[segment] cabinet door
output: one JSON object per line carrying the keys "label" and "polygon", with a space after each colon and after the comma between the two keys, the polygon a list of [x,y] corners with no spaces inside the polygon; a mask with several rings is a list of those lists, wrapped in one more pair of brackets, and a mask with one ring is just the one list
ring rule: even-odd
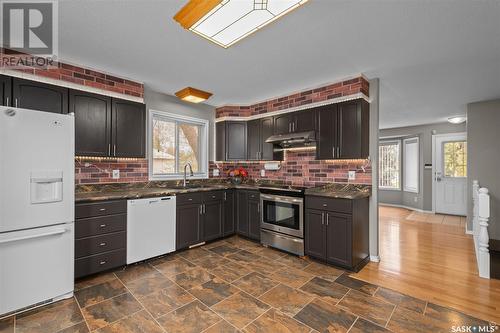
{"label": "cabinet door", "polygon": [[352,159],[367,158],[368,154],[368,149],[369,120],[368,122],[369,113],[368,108],[364,106],[364,102],[360,100],[355,101],[351,101],[339,104],[338,109],[338,116],[339,140],[337,144],[339,148],[339,154],[335,158],[348,159]]}
{"label": "cabinet door", "polygon": [[80,91],[70,90],[69,102],[70,106],[69,110],[75,114],[75,154],[78,156],[100,156],[105,157],[110,155],[111,149],[111,98],[106,96],[98,95]]}
{"label": "cabinet door", "polygon": [[204,241],[208,241],[222,237],[223,208],[222,200],[217,200],[215,201],[211,201],[204,203],[203,214],[203,223],[204,237]]}
{"label": "cabinet door", "polygon": [[226,122],[217,122],[216,125],[216,131],[215,135],[216,145],[216,160],[219,161],[225,161],[226,159]]}
{"label": "cabinet door", "polygon": [[224,191],[224,201],[223,205],[224,209],[223,226],[223,236],[232,235],[235,231],[235,209],[234,205],[235,201],[235,192],[231,190]]}
{"label": "cabinet door", "polygon": [[332,263],[350,267],[352,264],[352,217],[346,216],[327,212],[326,215],[327,233],[327,261]]}
{"label": "cabinet door", "polygon": [[226,135],[225,139],[226,143],[226,160],[246,160],[247,156],[247,122],[226,122]]}
{"label": "cabinet door", "polygon": [[292,128],[294,132],[299,132],[312,131],[316,130],[316,111],[314,110],[308,110],[304,111],[296,112],[294,114],[294,123],[293,128]]}
{"label": "cabinet door", "polygon": [[326,260],[326,237],[327,239],[325,221],[327,212],[322,211],[307,209],[305,215],[305,254],[309,255],[316,258]]}
{"label": "cabinet door", "polygon": [[203,233],[201,220],[202,212],[201,208],[201,204],[195,204],[191,205],[182,205],[177,207],[176,224],[176,250],[188,247],[195,244],[201,243],[203,240]]}
{"label": "cabinet door", "polygon": [[255,120],[247,122],[247,154],[248,152],[247,159],[250,160],[259,160],[261,151],[261,128],[260,119]]}
{"label": "cabinet door", "polygon": [[327,159],[331,159],[335,158],[335,153],[337,141],[337,105],[329,105],[321,107],[317,110],[318,122],[317,141],[316,158],[322,160]]}
{"label": "cabinet door", "polygon": [[66,114],[68,111],[68,94],[69,96],[68,88],[27,80],[17,78],[13,78],[13,106],[23,108],[49,112]]}
{"label": "cabinet door", "polygon": [[284,115],[275,116],[274,119],[274,134],[286,134],[290,132],[291,132],[292,120],[292,116],[289,114],[282,114]]}
{"label": "cabinet door", "polygon": [[257,199],[253,198],[249,198],[248,203],[248,207],[247,205],[248,211],[249,233],[249,237],[250,237],[256,240],[260,240],[260,201],[257,195]]}
{"label": "cabinet door", "polygon": [[113,99],[112,102],[112,148],[111,155],[114,157],[145,157],[145,105],[143,104],[117,99]]}
{"label": "cabinet door", "polygon": [[12,106],[12,78],[7,76],[0,75],[0,104],[4,106]]}
{"label": "cabinet door", "polygon": [[245,236],[249,235],[248,212],[248,200],[246,191],[237,191],[237,233]]}
{"label": "cabinet door", "polygon": [[269,137],[273,135],[273,117],[265,118],[260,120],[260,131],[261,149],[260,160],[274,160],[273,153],[273,145],[265,142]]}

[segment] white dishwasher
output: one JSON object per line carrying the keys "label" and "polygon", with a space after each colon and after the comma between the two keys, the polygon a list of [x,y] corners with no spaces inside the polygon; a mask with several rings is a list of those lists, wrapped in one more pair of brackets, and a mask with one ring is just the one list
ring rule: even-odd
{"label": "white dishwasher", "polygon": [[176,196],[165,197],[131,200],[127,201],[127,264],[133,263],[175,251],[176,245],[175,241],[176,237]]}

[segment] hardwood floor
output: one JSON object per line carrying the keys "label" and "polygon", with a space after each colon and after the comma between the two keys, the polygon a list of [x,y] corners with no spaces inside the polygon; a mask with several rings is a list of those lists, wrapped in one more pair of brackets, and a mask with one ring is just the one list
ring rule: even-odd
{"label": "hardwood floor", "polygon": [[[478,278],[477,267],[472,236],[465,234],[463,223],[443,223],[446,217],[422,217],[420,212],[420,222],[407,218],[411,214],[416,214],[404,209],[385,207],[380,207],[380,263],[371,262],[361,271],[353,277],[385,287],[438,304],[456,309],[479,318],[500,323],[500,280]],[[448,217],[448,221],[454,220]],[[437,223],[431,221],[442,221]]]}

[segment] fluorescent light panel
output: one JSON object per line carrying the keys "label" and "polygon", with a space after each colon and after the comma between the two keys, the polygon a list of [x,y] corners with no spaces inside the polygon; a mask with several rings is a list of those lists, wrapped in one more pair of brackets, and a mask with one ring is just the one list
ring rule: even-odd
{"label": "fluorescent light panel", "polygon": [[197,22],[192,25],[189,29],[203,37],[225,48],[230,46],[298,7],[309,0],[224,0],[210,11]]}

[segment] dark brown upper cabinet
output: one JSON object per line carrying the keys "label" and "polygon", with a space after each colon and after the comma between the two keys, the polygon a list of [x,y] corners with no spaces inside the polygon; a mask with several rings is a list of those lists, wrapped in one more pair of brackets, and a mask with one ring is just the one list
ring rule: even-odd
{"label": "dark brown upper cabinet", "polygon": [[112,125],[111,156],[116,157],[136,157],[140,158],[145,157],[145,131],[146,113],[144,104],[118,99],[112,99]]}
{"label": "dark brown upper cabinet", "polygon": [[12,106],[12,78],[7,76],[0,75],[0,101],[1,105],[6,106]]}
{"label": "dark brown upper cabinet", "polygon": [[77,156],[111,156],[111,98],[105,96],[74,90],[70,90],[70,94],[69,98],[70,104],[70,112],[75,113],[75,152]]}
{"label": "dark brown upper cabinet", "polygon": [[39,82],[16,78],[13,78],[12,91],[13,99],[12,106],[16,107],[36,110],[64,114],[68,113],[68,103],[69,89],[62,87]]}
{"label": "dark brown upper cabinet", "polygon": [[69,110],[75,113],[75,151],[77,156],[118,157],[140,158],[145,157],[145,123],[146,113],[144,104],[127,101],[70,89]]}
{"label": "dark brown upper cabinet", "polygon": [[317,159],[366,159],[369,155],[369,104],[363,100],[355,100],[338,104],[334,104],[321,107],[317,109],[318,115],[317,147],[316,151]]}
{"label": "dark brown upper cabinet", "polygon": [[274,119],[271,117],[266,118],[258,119],[247,122],[247,128],[248,137],[247,140],[248,145],[247,148],[248,156],[248,160],[265,160],[282,159],[282,157],[275,154],[273,149],[273,145],[265,142],[267,138],[273,135],[273,123]]}
{"label": "dark brown upper cabinet", "polygon": [[316,128],[316,110],[308,110],[289,113],[284,114],[280,115],[274,117],[274,134],[283,134],[300,132],[309,131],[314,131]]}
{"label": "dark brown upper cabinet", "polygon": [[247,159],[247,121],[224,121],[216,123],[216,159],[220,161],[243,160]]}

